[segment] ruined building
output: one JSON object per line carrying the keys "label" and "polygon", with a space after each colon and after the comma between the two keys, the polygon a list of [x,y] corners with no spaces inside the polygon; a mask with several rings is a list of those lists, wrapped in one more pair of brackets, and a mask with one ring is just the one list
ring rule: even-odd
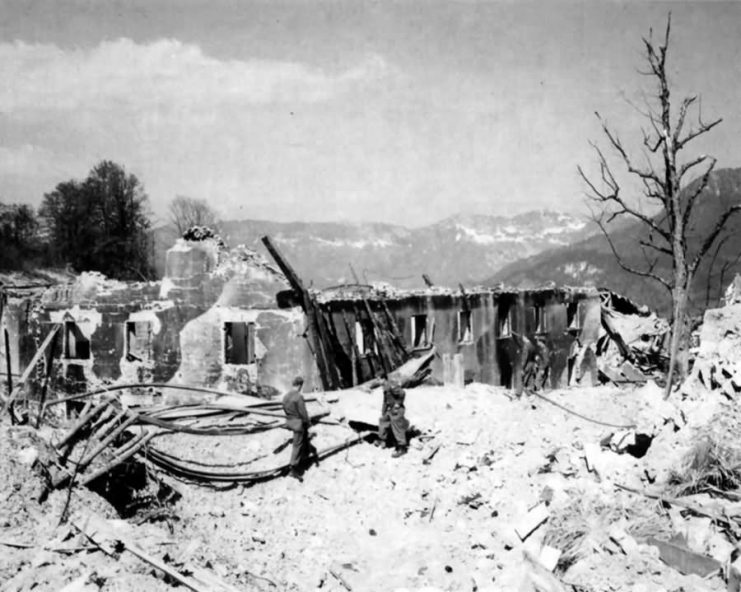
{"label": "ruined building", "polygon": [[[481,382],[519,389],[524,365],[523,343],[539,340],[550,350],[549,385],[557,388],[587,373],[573,366],[573,346],[596,343],[600,330],[600,294],[594,289],[553,289],[514,291],[484,288],[469,291],[432,288],[421,291],[400,291],[389,288],[353,285],[309,292],[253,251],[240,247],[229,252],[212,239],[193,241],[179,239],[167,253],[166,274],[160,282],[129,283],[110,280],[96,273],[84,273],[71,282],[44,288],[3,287],[2,327],[8,338],[1,343],[3,361],[10,359],[11,382],[26,368],[51,329],[59,328],[45,355],[53,355],[51,379],[56,389],[73,393],[110,384],[171,383],[269,395],[286,390],[295,374],[305,375],[308,388],[347,388],[386,373],[433,346],[432,379],[442,382]],[[36,384],[44,382],[45,366],[41,357],[35,365]],[[175,397],[193,396],[175,391]]]}

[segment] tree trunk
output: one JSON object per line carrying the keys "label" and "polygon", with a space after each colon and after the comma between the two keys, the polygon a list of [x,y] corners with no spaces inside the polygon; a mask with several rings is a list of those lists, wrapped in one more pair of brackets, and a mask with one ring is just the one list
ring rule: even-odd
{"label": "tree trunk", "polygon": [[[678,364],[679,345],[685,339],[686,325],[686,316],[688,283],[688,278],[683,273],[680,283],[675,284],[675,288],[673,294],[673,318],[669,354],[670,358],[665,390],[664,397],[666,399],[670,396],[675,374],[675,369]],[[684,379],[683,372],[679,372],[679,380]]]}

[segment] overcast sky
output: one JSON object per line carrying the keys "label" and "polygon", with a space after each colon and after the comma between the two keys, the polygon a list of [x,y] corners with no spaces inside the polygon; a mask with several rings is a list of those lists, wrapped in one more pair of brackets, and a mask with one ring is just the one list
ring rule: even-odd
{"label": "overcast sky", "polygon": [[149,194],[154,213],[162,218],[168,201],[178,194],[206,198],[229,219],[387,221],[415,227],[460,212],[508,215],[538,208],[583,212],[583,191],[575,166],[594,161],[587,141],[600,138],[593,112],[597,109],[627,136],[637,132],[640,117],[628,102],[640,103],[650,81],[636,72],[642,66],[641,37],[652,27],[662,31],[668,10],[673,14],[671,69],[677,92],[692,91],[702,94],[704,115],[724,117],[724,122],[696,149],[715,153],[722,167],[741,167],[741,2],[436,2],[428,0],[393,2],[162,1],[0,2],[0,200],[36,203],[60,181],[83,177],[99,159],[113,159],[138,176]]}

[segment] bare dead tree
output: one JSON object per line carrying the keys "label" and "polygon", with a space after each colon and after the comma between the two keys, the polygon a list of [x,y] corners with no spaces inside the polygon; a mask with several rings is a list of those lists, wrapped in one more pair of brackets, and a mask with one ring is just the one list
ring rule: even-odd
{"label": "bare dead tree", "polygon": [[168,218],[180,237],[187,230],[193,226],[206,226],[218,233],[218,217],[216,213],[206,200],[184,196],[176,196],[170,203],[168,207]]}
{"label": "bare dead tree", "polygon": [[[657,84],[645,111],[639,111],[647,120],[648,128],[641,128],[642,148],[637,156],[627,149],[618,135],[600,115],[596,113],[608,144],[621,166],[642,185],[642,199],[634,200],[624,195],[615,173],[605,154],[596,143],[592,143],[599,167],[599,179],[591,179],[580,166],[578,172],[588,188],[588,196],[597,205],[595,219],[620,267],[630,273],[656,281],[670,291],[672,302],[672,324],[670,344],[670,360],[665,397],[670,394],[677,365],[680,342],[686,344],[688,297],[698,266],[713,245],[731,215],[741,209],[739,205],[731,206],[719,216],[711,230],[692,249],[688,240],[688,229],[693,209],[708,183],[717,159],[704,154],[687,158],[685,150],[692,141],[710,131],[721,122],[720,118],[708,122],[703,120],[698,95],[692,95],[682,98],[676,115],[672,111],[673,104],[666,66],[671,27],[671,13],[668,17],[663,41],[654,42],[652,31],[643,40],[648,71],[641,72]],[[639,242],[644,258],[642,266],[629,262],[619,252],[608,230],[608,225],[617,218],[639,221],[646,234]],[[683,190],[686,175],[702,170],[691,189]],[[671,262],[671,272],[662,271],[659,261],[666,256]],[[687,115],[697,106],[697,124],[690,126]],[[658,214],[643,213],[654,209]]]}

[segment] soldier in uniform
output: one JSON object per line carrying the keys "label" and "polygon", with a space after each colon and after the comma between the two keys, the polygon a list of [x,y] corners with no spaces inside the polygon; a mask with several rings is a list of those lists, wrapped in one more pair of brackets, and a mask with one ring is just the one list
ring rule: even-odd
{"label": "soldier in uniform", "polygon": [[388,440],[390,430],[396,443],[396,449],[391,457],[396,458],[406,454],[408,446],[407,439],[408,421],[405,416],[405,392],[398,381],[392,379],[385,382],[383,392],[383,402],[381,416],[379,420],[379,426],[377,446],[391,447]]}
{"label": "soldier in uniform", "polygon": [[311,452],[316,456],[316,449],[310,444],[309,429],[311,423],[301,391],[304,380],[300,375],[292,381],[293,388],[284,395],[282,405],[285,413],[287,426],[293,433],[292,451],[290,461],[290,476],[302,482],[302,474],[303,464]]}

